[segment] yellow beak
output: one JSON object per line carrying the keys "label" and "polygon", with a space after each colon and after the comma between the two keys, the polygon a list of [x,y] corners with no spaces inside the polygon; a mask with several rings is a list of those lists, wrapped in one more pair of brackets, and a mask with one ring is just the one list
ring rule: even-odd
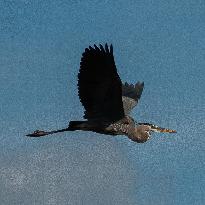
{"label": "yellow beak", "polygon": [[168,133],[175,133],[178,131],[174,130],[165,128],[157,127],[152,127],[151,130],[155,132]]}

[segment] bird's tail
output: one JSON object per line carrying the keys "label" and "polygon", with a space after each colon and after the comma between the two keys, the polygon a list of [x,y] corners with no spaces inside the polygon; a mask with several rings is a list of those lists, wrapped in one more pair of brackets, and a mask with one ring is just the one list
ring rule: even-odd
{"label": "bird's tail", "polygon": [[69,123],[68,130],[71,131],[79,130],[83,130],[85,122],[86,121],[70,121]]}

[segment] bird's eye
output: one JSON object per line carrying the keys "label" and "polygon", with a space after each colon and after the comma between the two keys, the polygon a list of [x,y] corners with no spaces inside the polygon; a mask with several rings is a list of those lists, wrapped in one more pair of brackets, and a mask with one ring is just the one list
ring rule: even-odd
{"label": "bird's eye", "polygon": [[145,133],[147,133],[150,137],[150,134],[151,136],[150,131],[145,131]]}

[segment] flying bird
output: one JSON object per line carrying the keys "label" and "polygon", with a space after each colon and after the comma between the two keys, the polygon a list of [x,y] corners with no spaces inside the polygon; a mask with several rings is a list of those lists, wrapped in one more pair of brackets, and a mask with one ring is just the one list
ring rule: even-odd
{"label": "flying bird", "polygon": [[144,83],[137,82],[136,84],[128,84],[127,82],[123,83],[118,75],[113,53],[113,48],[112,43],[109,47],[106,42],[105,46],[100,45],[86,48],[82,55],[78,77],[78,94],[81,102],[85,110],[84,115],[84,121],[70,121],[70,122],[67,128],[53,131],[45,131],[37,130],[31,134],[26,135],[32,137],[38,137],[65,131],[76,131],[74,130],[92,131],[98,133],[110,135],[125,135],[133,141],[140,143],[146,142],[150,137],[152,132],[176,133],[175,130],[168,129],[159,127],[150,123],[137,123],[130,115],[131,110],[137,105],[142,93],[144,87]]}

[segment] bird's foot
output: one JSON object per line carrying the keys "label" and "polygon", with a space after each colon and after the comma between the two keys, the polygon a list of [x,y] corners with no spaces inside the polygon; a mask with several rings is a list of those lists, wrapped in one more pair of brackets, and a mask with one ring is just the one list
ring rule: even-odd
{"label": "bird's foot", "polygon": [[39,137],[44,136],[48,134],[49,133],[44,131],[38,130],[34,131],[33,133],[29,134],[25,135],[27,136],[32,137]]}

